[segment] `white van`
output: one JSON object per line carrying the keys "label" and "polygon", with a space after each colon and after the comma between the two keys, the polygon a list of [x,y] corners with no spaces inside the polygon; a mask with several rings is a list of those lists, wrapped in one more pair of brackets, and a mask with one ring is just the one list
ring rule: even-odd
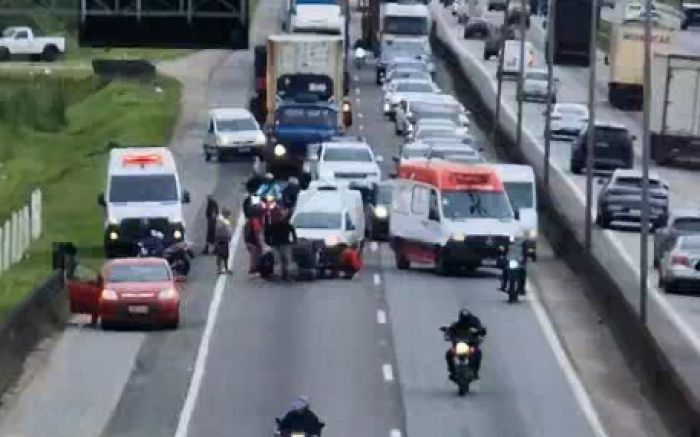
{"label": "white van", "polygon": [[350,189],[334,182],[318,181],[312,181],[307,189],[300,193],[291,221],[295,228],[297,237],[307,239],[316,242],[322,242],[325,254],[332,257],[340,246],[345,245],[355,248],[361,248],[364,242],[365,230],[365,219],[362,198],[360,191]]}
{"label": "white van", "polygon": [[509,243],[523,235],[510,204],[502,183],[496,171],[488,166],[453,163],[439,159],[423,160],[411,160],[399,166],[393,198],[389,234],[390,243],[395,253],[397,269],[408,269],[412,263],[433,264],[437,271],[444,274],[457,269],[473,270],[489,261],[501,261],[508,248]]}
{"label": "white van", "polygon": [[380,22],[382,36],[380,42],[384,39],[383,35],[408,36],[417,37],[421,36],[428,37],[431,27],[431,18],[429,9],[425,4],[419,3],[402,4],[400,3],[381,3],[381,24]]}
{"label": "white van", "polygon": [[[504,44],[504,50],[503,67],[502,72],[497,72],[497,74],[502,74],[504,78],[515,77],[517,78],[520,72],[520,56],[521,44],[520,40],[506,40]],[[525,63],[525,70],[535,65],[535,50],[533,44],[527,40],[525,43],[525,52],[526,56]]]}
{"label": "white van", "polygon": [[142,148],[115,148],[110,151],[105,192],[98,196],[98,203],[105,208],[104,243],[106,256],[132,255],[137,241],[153,230],[162,232],[166,246],[181,241],[185,238],[185,221],[181,205],[190,201],[190,194],[182,189],[174,158],[170,150],[164,147],[144,147]]}
{"label": "white van", "polygon": [[488,164],[492,167],[497,170],[508,196],[513,210],[518,212],[518,218],[525,237],[525,242],[527,249],[527,254],[535,261],[537,256],[536,250],[538,235],[538,213],[537,192],[535,175],[532,167],[528,165],[506,164]]}

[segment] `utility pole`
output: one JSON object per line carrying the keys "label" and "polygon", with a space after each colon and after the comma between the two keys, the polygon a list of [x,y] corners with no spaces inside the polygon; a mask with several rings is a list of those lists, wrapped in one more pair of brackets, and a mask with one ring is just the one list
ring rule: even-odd
{"label": "utility pole", "polygon": [[501,101],[502,97],[503,77],[502,73],[504,60],[504,49],[506,37],[505,30],[508,26],[508,12],[510,4],[510,0],[506,0],[506,9],[504,15],[504,23],[499,31],[500,33],[497,75],[497,92],[495,114],[495,119],[492,125],[490,137],[492,144],[494,143],[497,129],[500,121]]}
{"label": "utility pole", "polygon": [[591,217],[593,174],[595,139],[595,100],[596,70],[597,64],[596,60],[597,50],[597,4],[598,0],[591,0],[590,50],[589,55],[589,81],[588,98],[589,118],[587,130],[586,165],[586,189],[585,220],[585,248],[590,251],[591,247],[592,221]]}
{"label": "utility pole", "polygon": [[518,149],[522,149],[523,111],[523,89],[525,73],[525,54],[526,32],[527,30],[526,25],[525,2],[526,0],[520,0],[519,18],[520,40],[520,49],[519,72],[516,97],[517,95],[518,107],[517,122],[516,145]]}
{"label": "utility pole", "polygon": [[550,157],[551,137],[551,120],[553,87],[553,68],[554,56],[553,56],[555,40],[555,24],[556,4],[557,0],[549,0],[547,19],[547,24],[548,40],[547,47],[548,81],[547,99],[545,119],[545,136],[544,149],[543,176],[545,188],[549,188]]}
{"label": "utility pole", "polygon": [[648,265],[649,209],[649,154],[651,145],[650,124],[650,114],[652,102],[651,95],[652,39],[652,23],[651,18],[652,0],[646,0],[644,51],[643,92],[643,117],[642,158],[642,199],[640,245],[640,318],[643,325],[647,323]]}

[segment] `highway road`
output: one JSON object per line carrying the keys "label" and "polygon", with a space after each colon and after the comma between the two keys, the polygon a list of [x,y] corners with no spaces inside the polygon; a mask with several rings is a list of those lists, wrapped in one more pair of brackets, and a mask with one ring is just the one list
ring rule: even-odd
{"label": "highway road", "polygon": [[[305,393],[328,425],[326,436],[398,436],[406,435],[544,437],[605,435],[533,291],[520,305],[507,306],[494,271],[469,278],[440,277],[428,270],[398,271],[393,264],[393,254],[386,245],[369,246],[362,274],[353,281],[331,280],[292,284],[246,277],[247,253],[239,243],[234,252],[234,276],[215,277],[212,258],[198,257],[184,292],[182,328],[171,332],[100,332],[77,321],[63,334],[0,417],[0,436],[42,436],[51,428],[53,436],[156,437],[272,435],[274,417],[283,414],[294,396]],[[205,163],[201,156],[201,141],[205,128],[205,108],[216,105],[245,105],[253,63],[249,53],[202,52],[168,67],[168,71],[187,82],[183,104],[185,110],[173,142],[185,184],[193,194],[194,203],[185,213],[195,242],[203,240],[203,200],[208,193],[238,210],[250,162]],[[446,377],[443,339],[437,327],[452,321],[461,305],[468,305],[489,327],[482,376],[473,395],[460,400]],[[397,152],[400,141],[381,114],[381,96],[370,67],[354,74],[352,92],[356,113],[353,133],[363,134],[385,160],[384,173],[391,171],[390,156]],[[453,83],[442,67],[437,75],[444,90],[453,91]],[[474,135],[484,139],[477,126]]]}

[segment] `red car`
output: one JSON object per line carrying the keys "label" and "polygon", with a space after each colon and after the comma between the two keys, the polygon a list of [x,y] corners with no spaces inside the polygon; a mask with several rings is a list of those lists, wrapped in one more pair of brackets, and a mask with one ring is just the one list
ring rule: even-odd
{"label": "red car", "polygon": [[122,258],[106,261],[96,279],[89,281],[69,281],[68,286],[71,313],[91,314],[94,324],[100,319],[103,328],[119,324],[151,324],[175,329],[179,323],[179,308],[180,298],[175,278],[167,262],[159,258]]}

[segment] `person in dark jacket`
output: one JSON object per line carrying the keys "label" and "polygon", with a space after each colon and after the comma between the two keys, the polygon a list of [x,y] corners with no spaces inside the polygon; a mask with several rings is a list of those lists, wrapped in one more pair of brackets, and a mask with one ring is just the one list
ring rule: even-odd
{"label": "person in dark jacket", "polygon": [[281,199],[282,203],[289,212],[290,216],[297,203],[298,196],[300,191],[299,181],[298,178],[292,176],[289,178],[288,183],[282,191],[281,195]]}
{"label": "person in dark jacket", "polygon": [[206,226],[206,234],[204,247],[203,252],[205,255],[209,253],[209,246],[215,244],[215,234],[217,218],[219,214],[219,208],[218,204],[214,198],[211,195],[207,196],[207,201],[205,210]]}
{"label": "person in dark jacket", "polygon": [[302,431],[311,436],[320,436],[322,430],[325,425],[321,422],[316,414],[311,411],[308,400],[305,396],[300,396],[292,403],[292,410],[287,413],[279,422],[279,431],[284,435],[289,433]]}
{"label": "person in dark jacket", "polygon": [[474,373],[475,379],[479,379],[479,372],[482,356],[481,351],[476,340],[477,337],[482,337],[486,335],[486,329],[479,318],[473,314],[468,309],[464,308],[459,311],[458,320],[449,326],[446,333],[452,343],[445,355],[448,371],[450,379],[454,379],[455,365],[454,357],[455,359],[454,347],[458,341],[465,341],[475,348],[475,353],[470,359],[470,364]]}
{"label": "person in dark jacket", "polygon": [[215,230],[215,239],[214,252],[216,256],[216,264],[218,274],[231,274],[232,272],[229,268],[228,264],[229,258],[230,242],[232,238],[233,232],[231,221],[231,211],[227,208],[223,208],[221,214],[217,219]]}
{"label": "person in dark jacket", "polygon": [[284,209],[280,207],[275,207],[271,212],[271,219],[270,223],[266,225],[265,234],[266,243],[274,249],[276,260],[279,260],[281,269],[281,275],[284,280],[289,279],[289,261],[291,257],[291,252],[292,246],[297,242],[297,237],[294,226],[290,223],[289,218]]}

